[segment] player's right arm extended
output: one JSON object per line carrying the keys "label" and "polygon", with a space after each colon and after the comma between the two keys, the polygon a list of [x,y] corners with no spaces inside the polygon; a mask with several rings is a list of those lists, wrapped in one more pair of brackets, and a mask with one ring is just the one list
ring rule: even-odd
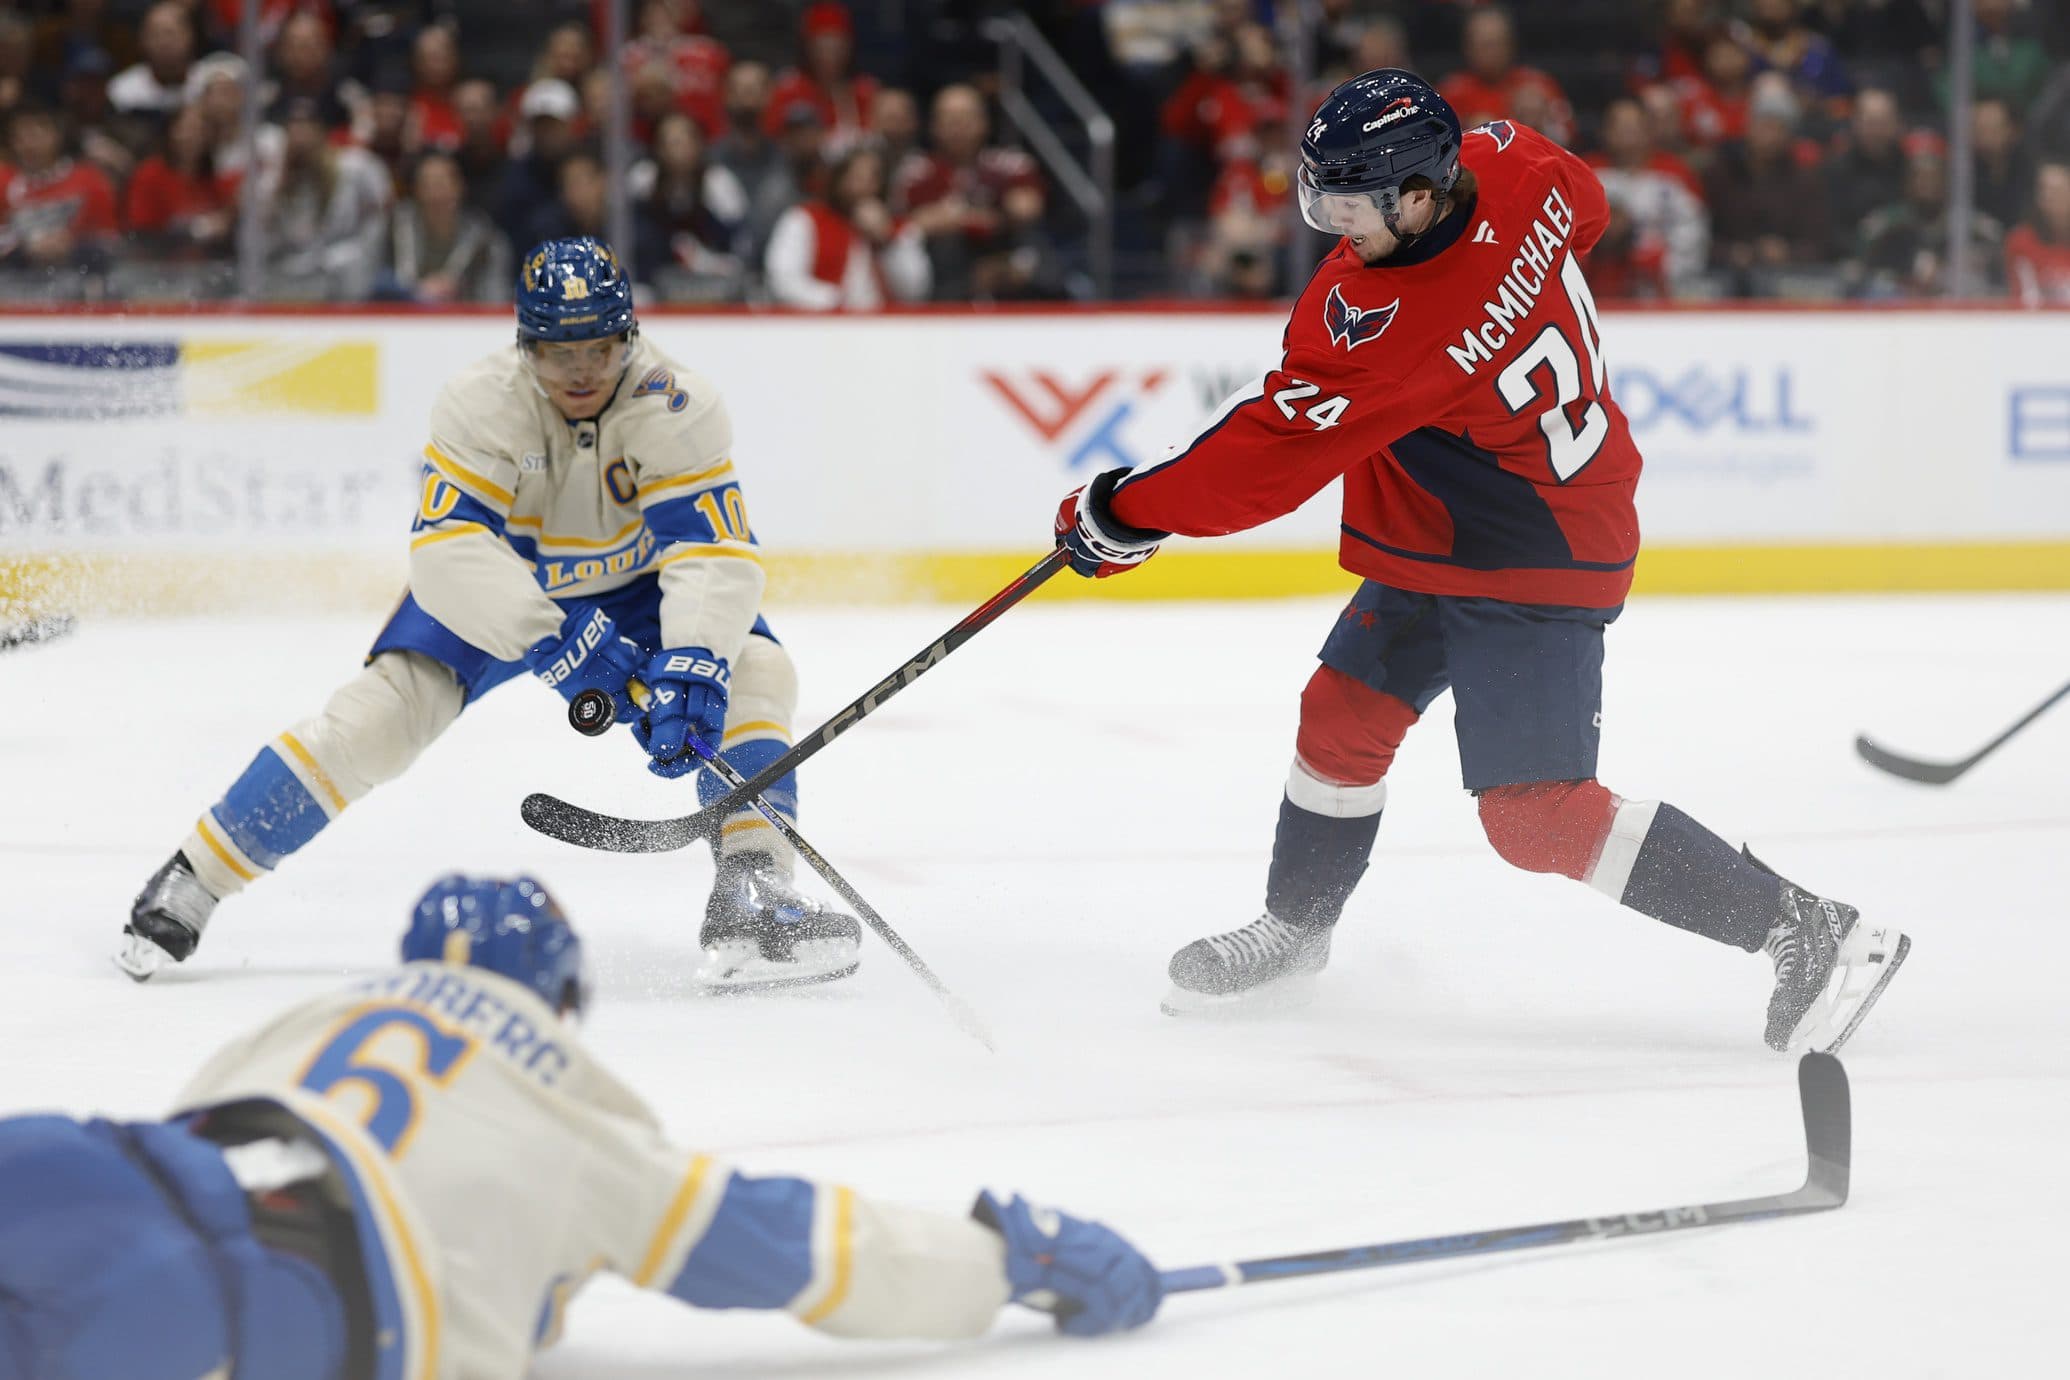
{"label": "player's right arm extended", "polygon": [[[1112,515],[1132,527],[1192,536],[1217,536],[1245,530],[1291,512],[1361,460],[1385,448],[1421,421],[1436,382],[1434,369],[1414,369],[1392,378],[1381,368],[1350,368],[1342,358],[1298,348],[1289,351],[1279,367],[1231,398],[1199,434],[1170,458],[1126,475],[1111,493]],[[1306,296],[1295,312],[1316,310]]]}
{"label": "player's right arm extended", "polygon": [[748,1176],[710,1156],[674,1156],[663,1175],[647,1177],[625,1227],[627,1249],[613,1267],[639,1284],[700,1308],[784,1309],[809,1326],[839,1336],[961,1338],[982,1334],[1010,1296],[1002,1235],[972,1219],[875,1202],[846,1187],[801,1178]]}
{"label": "player's right arm extended", "polygon": [[515,459],[481,438],[479,429],[447,391],[433,408],[431,442],[425,446],[419,509],[413,526],[410,553],[410,589],[421,608],[464,640],[501,660],[521,660],[530,647],[560,630],[565,613],[540,590],[532,566],[510,544],[505,533],[519,471]]}

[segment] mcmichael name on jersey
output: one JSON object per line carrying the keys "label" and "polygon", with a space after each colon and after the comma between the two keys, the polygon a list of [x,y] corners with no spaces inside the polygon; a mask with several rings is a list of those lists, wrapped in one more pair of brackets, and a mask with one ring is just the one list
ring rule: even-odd
{"label": "mcmichael name on jersey", "polygon": [[1557,185],[1546,196],[1540,216],[1532,221],[1500,284],[1499,297],[1482,304],[1485,320],[1463,332],[1458,346],[1447,346],[1446,353],[1463,372],[1472,376],[1480,364],[1490,362],[1509,343],[1521,322],[1527,318],[1558,262],[1574,227],[1574,211]]}

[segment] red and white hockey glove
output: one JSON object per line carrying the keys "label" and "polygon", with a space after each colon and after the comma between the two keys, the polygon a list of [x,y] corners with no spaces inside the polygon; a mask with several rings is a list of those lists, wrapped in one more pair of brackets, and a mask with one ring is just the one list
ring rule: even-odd
{"label": "red and white hockey glove", "polygon": [[1152,556],[1170,533],[1132,527],[1118,521],[1109,505],[1114,488],[1131,470],[1122,467],[1102,473],[1089,484],[1067,495],[1058,509],[1054,526],[1056,543],[1069,551],[1071,568],[1083,577],[1103,578],[1132,569]]}

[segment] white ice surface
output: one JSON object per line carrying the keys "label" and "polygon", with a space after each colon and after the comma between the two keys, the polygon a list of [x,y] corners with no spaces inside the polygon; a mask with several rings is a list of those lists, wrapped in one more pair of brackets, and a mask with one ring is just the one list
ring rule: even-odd
{"label": "white ice surface", "polygon": [[[1318,1007],[1254,1024],[1177,1023],[1156,1010],[1171,950],[1255,915],[1301,687],[1334,605],[1043,605],[1020,608],[811,764],[804,777],[805,831],[998,1033],[996,1057],[956,1033],[923,987],[871,938],[858,979],[808,995],[714,1003],[682,990],[710,865],[700,851],[636,858],[585,852],[529,833],[516,804],[532,788],[623,814],[680,813],[688,788],[648,778],[628,737],[577,739],[545,689],[520,682],[484,700],[404,779],[367,799],[276,876],[220,912],[196,960],[138,989],[107,962],[132,894],[263,741],[317,705],[357,664],[372,627],[355,621],[89,624],[67,641],[0,656],[0,1106],[152,1115],[219,1040],[284,1004],[388,961],[408,903],[437,872],[529,868],[549,881],[587,936],[602,989],[588,1035],[685,1140],[758,1168],[838,1177],[870,1193],[960,1212],[979,1185],[1012,1187],[1119,1226],[1168,1267],[1772,1191],[1794,1186],[1802,1163],[1792,1065],[1759,1042],[1767,964],[1625,913],[1573,882],[1512,872],[1488,851],[1459,782],[1446,702],[1416,730],[1398,762],[1375,865],[1349,910]],[[1960,756],[2070,673],[2070,599],[1939,598],[1639,602],[1612,631],[1602,779],[1626,796],[1668,798],[1794,877],[1913,933],[1914,955],[1848,1054],[1856,1101],[1854,1201],[1832,1215],[1183,1296],[1139,1335],[1078,1344],[1017,1313],[972,1346],[832,1343],[775,1316],[699,1314],[606,1282],[588,1292],[539,1377],[786,1376],[2026,1376],[2057,1372],[2067,1342],[2070,914],[2070,707],[2046,718],[1965,781],[1938,791],[1879,777],[1851,755],[1857,729],[1914,752]],[[955,610],[775,612],[804,673],[803,723],[816,723],[950,623]]]}

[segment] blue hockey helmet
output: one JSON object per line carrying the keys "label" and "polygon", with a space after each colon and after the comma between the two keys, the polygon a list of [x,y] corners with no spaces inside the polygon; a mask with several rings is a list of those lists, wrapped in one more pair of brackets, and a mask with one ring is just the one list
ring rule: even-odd
{"label": "blue hockey helmet", "polygon": [[621,336],[631,337],[637,332],[631,283],[617,257],[607,245],[592,236],[549,240],[533,247],[523,262],[515,298],[519,342],[578,342]]}
{"label": "blue hockey helmet", "polygon": [[473,878],[456,873],[436,880],[417,902],[400,948],[404,961],[432,960],[475,966],[497,973],[530,988],[555,1009],[580,1011],[587,1003],[589,983],[581,942],[550,893],[534,878]]}
{"label": "blue hockey helmet", "polygon": [[1319,105],[1302,138],[1297,182],[1304,221],[1321,231],[1337,233],[1329,217],[1330,198],[1342,196],[1366,199],[1380,211],[1389,230],[1396,234],[1402,184],[1415,176],[1426,178],[1440,197],[1450,192],[1459,175],[1463,133],[1458,117],[1441,95],[1419,76],[1401,69],[1383,67],[1340,83]]}

